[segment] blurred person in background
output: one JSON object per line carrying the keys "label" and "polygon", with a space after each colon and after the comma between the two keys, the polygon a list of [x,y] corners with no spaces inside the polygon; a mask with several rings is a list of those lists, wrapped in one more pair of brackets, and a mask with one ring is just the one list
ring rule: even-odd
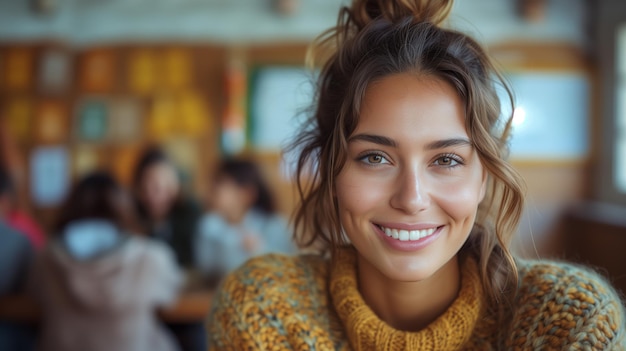
{"label": "blurred person in background", "polygon": [[0,218],[0,296],[5,295],[18,293],[22,291],[30,262],[33,254],[33,250],[31,245],[28,241],[25,236],[4,223]]}
{"label": "blurred person in background", "polygon": [[202,214],[202,209],[198,202],[190,196],[183,193],[177,168],[164,151],[157,147],[149,147],[141,156],[135,168],[133,179],[133,192],[143,231],[153,238],[161,240],[170,245],[174,251],[179,265],[187,270],[193,268],[195,262],[192,248],[195,229]]}
{"label": "blurred person in background", "polygon": [[[33,250],[31,245],[26,237],[5,224],[1,219],[0,221],[0,298],[7,296],[14,296],[24,293],[28,274],[33,255]],[[23,351],[27,351],[34,350],[34,340],[37,334],[34,326],[29,324],[11,320],[0,319],[0,350]]]}
{"label": "blurred person in background", "polygon": [[[9,174],[4,168],[0,167],[0,290],[0,297],[24,293],[28,274],[33,256],[33,247],[26,235],[18,231],[7,222],[7,215],[12,207],[12,186]],[[22,351],[33,350],[34,346],[33,340],[36,334],[32,326],[10,321],[0,320],[0,346],[1,350]]]}
{"label": "blurred person in background", "polygon": [[[202,215],[202,208],[194,198],[183,192],[177,168],[173,162],[163,150],[155,146],[151,146],[145,150],[139,159],[135,168],[133,178],[133,193],[143,232],[153,239],[167,243],[173,249],[179,266],[188,272],[195,270],[195,261],[192,247],[198,222]],[[173,332],[184,351],[207,351],[206,331],[203,322],[190,322],[188,323],[167,323],[168,328]]]}
{"label": "blurred person in background", "polygon": [[6,225],[12,228],[26,237],[34,249],[39,249],[45,243],[45,236],[44,232],[39,225],[24,209],[20,208],[17,199],[17,195],[14,182],[8,169],[0,165],[0,216]]}
{"label": "blurred person in background", "polygon": [[196,253],[198,268],[215,283],[220,277],[241,265],[250,258],[264,253],[277,252],[290,254],[296,251],[292,239],[292,234],[287,222],[276,210],[272,194],[255,163],[246,160],[226,159],[218,167],[209,199],[209,210],[201,220],[197,237]]}
{"label": "blurred person in background", "polygon": [[0,167],[0,244],[0,285],[0,295],[11,294],[21,292],[32,256],[33,247],[32,243],[26,235],[17,228],[14,227],[9,220],[10,216],[13,211],[13,197],[12,182],[9,174],[4,167]]}
{"label": "blurred person in background", "polygon": [[130,197],[110,174],[105,172],[94,172],[80,179],[74,186],[61,209],[53,237],[35,260],[31,279],[30,290],[42,307],[42,319],[39,350],[44,351],[100,350],[167,351],[178,351],[175,340],[161,324],[156,315],[157,309],[175,302],[182,282],[182,277],[170,248],[163,244],[134,234],[134,213]]}

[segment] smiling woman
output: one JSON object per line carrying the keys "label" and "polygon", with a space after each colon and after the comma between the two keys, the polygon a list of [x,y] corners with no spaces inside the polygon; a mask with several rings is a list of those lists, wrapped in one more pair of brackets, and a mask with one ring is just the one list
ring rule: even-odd
{"label": "smiling woman", "polygon": [[[460,284],[460,272],[457,253],[466,241],[472,228],[479,204],[485,194],[487,176],[465,130],[463,103],[450,85],[434,77],[419,79],[410,73],[387,76],[369,88],[364,97],[363,108],[357,127],[349,139],[346,162],[337,178],[336,187],[337,208],[343,229],[358,252],[358,262],[361,291],[366,301],[371,301],[370,307],[379,315],[389,314],[388,323],[401,329],[418,330],[435,320],[456,297]],[[410,304],[392,298],[394,289],[381,291],[375,286],[391,286],[405,282],[418,282],[425,287],[422,297],[428,299],[429,304]],[[439,288],[430,288],[434,282]]]}
{"label": "smiling woman", "polygon": [[[483,48],[467,35],[441,27],[453,3],[449,0],[353,0],[351,5],[341,9],[337,26],[320,38],[317,44],[325,58],[318,83],[313,115],[293,146],[301,151],[298,166],[301,201],[295,219],[297,237],[303,245],[322,249],[318,255],[292,257],[273,255],[249,261],[225,280],[213,306],[210,323],[212,349],[450,350],[551,350],[574,349],[603,350],[624,349],[625,330],[623,306],[613,288],[601,277],[587,268],[549,261],[527,261],[514,258],[508,247],[518,223],[524,200],[522,179],[505,159],[512,116],[502,120],[496,84],[511,95]],[[306,178],[313,164],[317,165],[312,181]]]}

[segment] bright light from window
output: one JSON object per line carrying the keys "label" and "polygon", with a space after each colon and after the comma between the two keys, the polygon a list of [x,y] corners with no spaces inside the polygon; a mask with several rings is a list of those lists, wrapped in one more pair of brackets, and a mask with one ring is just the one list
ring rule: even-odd
{"label": "bright light from window", "polygon": [[518,127],[523,124],[526,118],[526,112],[524,108],[519,106],[514,110],[512,123],[514,127]]}

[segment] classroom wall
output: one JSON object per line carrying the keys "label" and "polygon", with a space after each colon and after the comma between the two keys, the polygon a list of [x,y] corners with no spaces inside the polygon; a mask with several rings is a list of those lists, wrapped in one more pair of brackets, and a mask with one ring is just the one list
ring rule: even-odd
{"label": "classroom wall", "polygon": [[[333,24],[341,0],[299,0],[294,14],[288,15],[280,14],[273,10],[272,1],[248,0],[61,0],[51,1],[56,7],[49,13],[37,14],[32,12],[32,2],[0,0],[0,41],[6,49],[16,45],[45,47],[52,42],[80,56],[96,48],[111,49],[125,54],[137,48],[159,50],[173,47],[193,49],[195,63],[204,70],[203,80],[197,85],[209,103],[214,125],[219,128],[230,100],[225,91],[224,73],[234,57],[250,67],[261,64],[296,65],[303,61],[307,43],[316,35]],[[567,72],[586,77],[591,91],[594,87],[594,68],[589,56],[589,17],[585,0],[547,0],[542,20],[530,21],[519,15],[515,1],[489,0],[460,1],[455,2],[450,25],[469,32],[490,48],[506,72]],[[571,204],[582,201],[588,193],[590,155],[584,152],[571,157],[532,157],[513,158],[513,162],[527,181],[529,198],[519,236],[515,243],[516,250],[530,256],[557,256],[562,254],[563,215]],[[279,207],[288,215],[296,202],[292,184],[279,176],[279,152],[256,154],[251,150],[251,154],[263,163],[263,168],[280,197]],[[198,147],[219,151],[219,135],[209,134]],[[597,118],[594,101],[590,95],[589,107],[585,114],[590,123]],[[215,158],[211,156],[201,166],[205,174]],[[81,91],[73,91],[67,98],[73,103]],[[119,95],[127,92],[123,87],[112,94]],[[200,194],[204,182],[194,186]],[[41,216],[45,216],[47,210],[41,209]],[[591,132],[582,138],[591,138]],[[555,98],[567,100],[567,96]]]}
{"label": "classroom wall", "polygon": [[[122,41],[154,41],[173,40],[192,41],[196,40],[229,43],[271,42],[309,40],[335,23],[339,6],[349,0],[292,0],[297,4],[292,15],[282,15],[273,10],[274,0],[49,0],[45,2],[54,4],[50,13],[38,15],[33,13],[31,4],[45,1],[24,1],[0,0],[0,40],[25,40],[56,37],[81,45],[91,45],[99,42]],[[455,2],[452,14],[453,26],[470,32],[486,44],[516,40],[552,42],[563,42],[584,48],[587,38],[586,30],[588,16],[585,11],[586,4],[585,0],[547,0],[543,21],[530,22],[519,16],[516,0],[482,0],[466,1],[460,0]]]}

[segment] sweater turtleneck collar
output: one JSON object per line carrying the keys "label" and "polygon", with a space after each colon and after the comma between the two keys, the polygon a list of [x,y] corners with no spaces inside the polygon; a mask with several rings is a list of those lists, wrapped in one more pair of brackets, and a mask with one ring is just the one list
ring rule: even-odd
{"label": "sweater turtleneck collar", "polygon": [[351,248],[338,251],[334,260],[330,280],[330,291],[334,306],[343,324],[353,349],[361,351],[373,350],[459,350],[465,345],[472,335],[483,308],[482,299],[482,290],[476,262],[470,258],[462,261],[462,269],[461,288],[458,296],[446,312],[425,328],[417,332],[408,332],[395,329],[379,318],[364,301],[362,296],[358,290],[358,282],[356,264],[356,252]]}

